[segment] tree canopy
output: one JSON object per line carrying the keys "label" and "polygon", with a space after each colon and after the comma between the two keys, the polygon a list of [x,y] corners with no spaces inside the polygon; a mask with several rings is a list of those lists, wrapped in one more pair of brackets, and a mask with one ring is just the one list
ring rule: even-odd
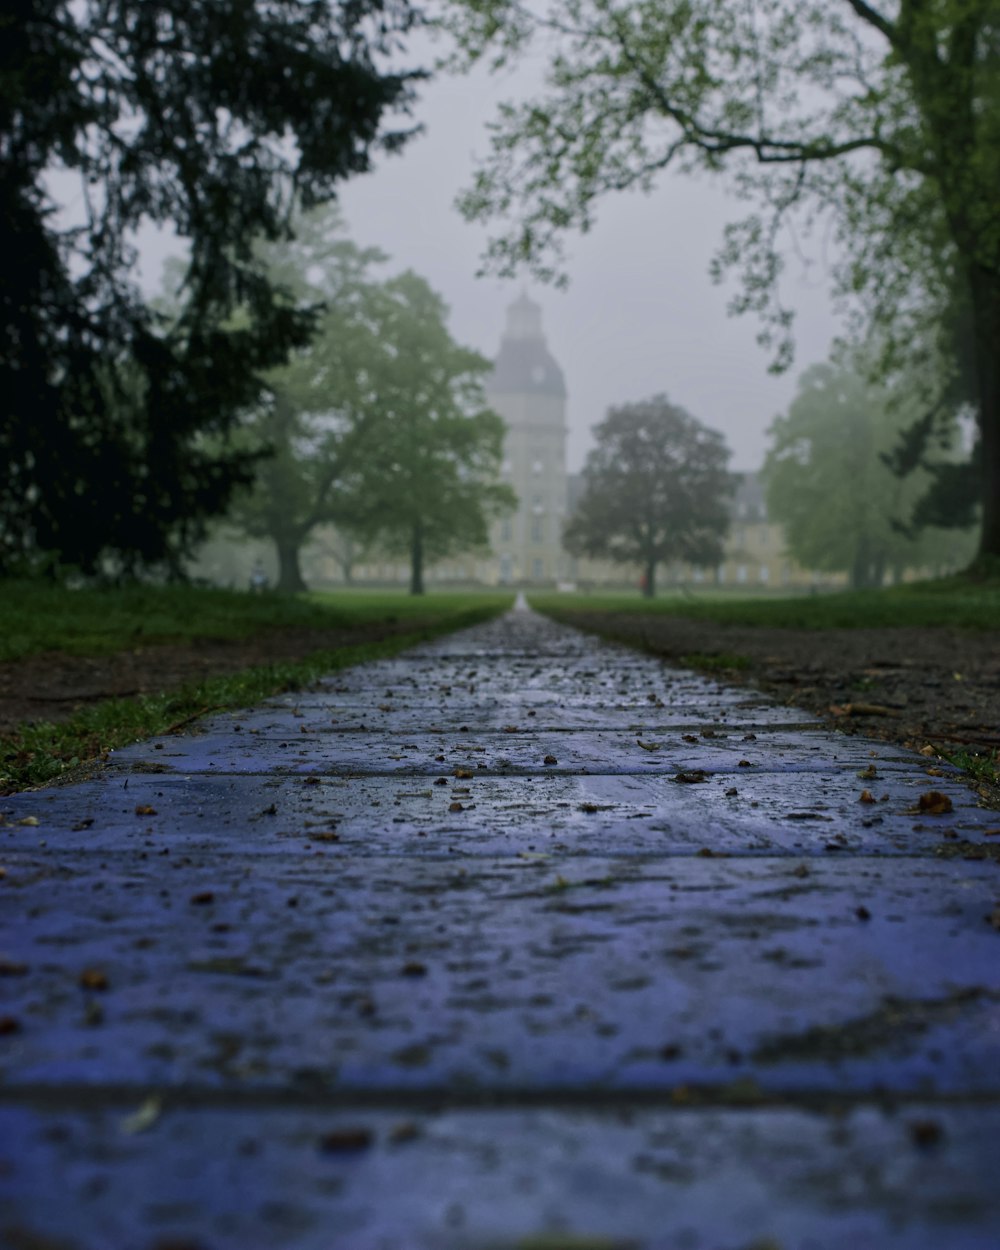
{"label": "tree canopy", "polygon": [[926,484],[920,473],[902,479],[893,474],[885,458],[911,417],[911,409],[893,401],[885,389],[872,386],[859,371],[845,365],[821,364],[806,370],[800,378],[798,393],[787,414],[776,418],[770,429],[771,444],[763,470],[770,518],[783,526],[788,553],[806,568],[849,572],[852,587],[880,586],[886,571],[951,564],[968,555],[971,545],[966,536],[931,530],[913,531],[907,523]]}
{"label": "tree canopy", "polygon": [[410,558],[412,594],[423,593],[425,563],[458,552],[486,546],[490,519],[517,504],[511,489],[499,481],[505,428],[502,418],[486,406],[484,383],[492,362],[455,342],[447,329],[445,304],[421,277],[409,271],[385,283],[386,305],[379,329],[381,356],[371,375],[372,401],[379,415],[354,465],[356,512],[350,526],[356,532]]}
{"label": "tree canopy", "polygon": [[[224,441],[235,415],[258,398],[260,369],[276,365],[312,330],[310,311],[278,296],[253,254],[253,240],[286,237],[291,206],[327,201],[341,180],[367,168],[375,147],[397,148],[411,130],[383,128],[386,115],[407,105],[413,77],[388,66],[415,17],[406,0],[280,0],[240,0],[222,5],[202,0],[36,0],[5,7],[0,17],[0,238],[6,265],[0,297],[0,453],[6,469],[0,491],[0,572],[51,557],[90,570],[110,551],[125,564],[171,561],[252,468],[252,456]],[[166,325],[144,303],[134,278],[138,231],[167,224],[189,245],[184,316]]]}
{"label": "tree canopy", "polygon": [[708,428],[661,394],[648,400],[610,409],[605,419],[594,428],[596,445],[588,454],[583,471],[583,492],[564,533],[564,545],[572,554],[607,557],[620,562],[638,564],[643,570],[643,591],[649,598],[655,594],[657,564],[672,559],[708,566],[719,564],[729,523],[727,500],[735,482],[727,470],[730,453],[721,434]]}
{"label": "tree canopy", "polygon": [[390,304],[381,280],[371,271],[387,258],[375,249],[360,249],[346,237],[339,211],[328,207],[300,217],[295,224],[296,238],[263,246],[259,251],[269,277],[304,306],[322,306],[311,342],[295,350],[287,363],[266,372],[260,402],[241,422],[240,435],[248,447],[266,449],[256,468],[251,488],[236,492],[228,518],[247,534],[272,540],[278,556],[278,589],[294,592],[306,589],[299,562],[301,550],[320,525],[348,525],[357,510],[358,471],[367,445],[380,434],[379,373],[384,351],[384,325]]}
{"label": "tree canopy", "polygon": [[1000,17],[995,0],[674,0],[552,0],[537,8],[512,0],[456,0],[454,25],[464,58],[505,60],[546,39],[549,56],[546,86],[540,98],[503,107],[493,133],[492,151],[462,203],[468,216],[500,223],[486,262],[503,273],[526,263],[542,276],[559,277],[566,230],[590,228],[601,196],[615,191],[652,188],[663,170],[726,172],[753,210],[727,230],[717,268],[739,267],[743,285],[732,307],[763,316],[762,339],[781,368],[790,364],[792,313],[781,303],[782,231],[790,222],[806,230],[825,215],[832,221],[845,258],[837,271],[838,288],[868,319],[891,327],[897,363],[917,323],[958,313],[967,318],[971,389],[981,433],[982,556],[1000,556],[1000,217]]}

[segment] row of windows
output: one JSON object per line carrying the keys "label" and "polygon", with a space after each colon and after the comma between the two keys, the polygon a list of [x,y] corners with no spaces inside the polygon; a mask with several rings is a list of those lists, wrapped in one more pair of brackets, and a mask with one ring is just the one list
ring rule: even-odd
{"label": "row of windows", "polygon": [[[548,471],[548,467],[546,463],[543,459],[537,458],[531,462],[530,469],[532,475],[536,476],[540,476],[544,474]],[[508,458],[501,463],[501,476],[510,476],[513,469],[512,461]]]}
{"label": "row of windows", "polygon": [[[543,519],[537,517],[532,520],[530,528],[530,542],[539,543],[545,541],[545,525]],[[513,528],[512,521],[508,518],[501,521],[500,532],[500,541],[507,542],[511,541],[513,537]]]}
{"label": "row of windows", "polygon": [[[500,582],[509,582],[513,576],[514,563],[512,555],[504,553],[500,558]],[[531,565],[531,578],[536,581],[542,579],[544,575],[544,568],[543,561],[539,558],[533,558]]]}

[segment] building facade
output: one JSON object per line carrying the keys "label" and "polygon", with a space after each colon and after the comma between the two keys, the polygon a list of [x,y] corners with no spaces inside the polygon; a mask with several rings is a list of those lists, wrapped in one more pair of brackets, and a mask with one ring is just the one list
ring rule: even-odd
{"label": "building facade", "polygon": [[566,387],[562,370],[549,351],[542,328],[541,308],[524,294],[507,309],[506,325],[494,370],[487,384],[487,402],[504,420],[507,428],[502,475],[518,497],[517,510],[494,524],[491,534],[494,567],[488,580],[504,584],[554,584],[567,579],[569,562],[561,543],[567,505],[566,438]]}

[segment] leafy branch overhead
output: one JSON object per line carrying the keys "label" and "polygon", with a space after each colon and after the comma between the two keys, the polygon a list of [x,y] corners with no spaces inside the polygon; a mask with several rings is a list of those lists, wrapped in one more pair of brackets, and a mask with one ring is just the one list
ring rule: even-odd
{"label": "leafy branch overhead", "polygon": [[1000,555],[1000,153],[1000,15],[994,0],[753,0],[553,0],[536,7],[509,0],[454,0],[450,14],[461,63],[502,62],[541,48],[547,62],[545,85],[535,100],[503,106],[493,128],[490,152],[460,204],[467,216],[494,224],[485,266],[505,274],[525,265],[546,279],[564,279],[566,232],[591,229],[601,197],[621,190],[652,190],[663,171],[725,173],[751,211],[729,228],[716,264],[717,276],[736,266],[743,279],[732,308],[762,317],[762,340],[780,369],[792,361],[791,312],[781,300],[782,242],[829,221],[843,256],[835,275],[839,292],[862,317],[886,330],[886,367],[902,368],[913,362],[914,327],[926,345],[928,325],[939,322],[941,342],[955,342],[942,323],[960,312],[968,325],[969,397],[978,414],[982,438],[982,554]]}

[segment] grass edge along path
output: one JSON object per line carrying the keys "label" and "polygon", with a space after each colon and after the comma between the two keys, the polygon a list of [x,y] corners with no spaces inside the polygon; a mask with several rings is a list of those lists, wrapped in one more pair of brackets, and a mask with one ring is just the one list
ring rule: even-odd
{"label": "grass edge along path", "polygon": [[544,614],[572,625],[576,613],[608,614],[609,619],[619,613],[679,616],[695,620],[704,619],[723,625],[802,630],[911,627],[948,628],[990,631],[1000,628],[1000,575],[982,579],[960,574],[952,577],[876,589],[787,594],[706,587],[695,590],[667,588],[660,597],[649,600],[634,591],[614,593],[590,592],[531,594],[531,606]]}
{"label": "grass edge along path", "polygon": [[298,690],[325,675],[361,663],[391,656],[416,644],[484,621],[500,614],[509,605],[492,603],[459,610],[443,619],[388,638],[312,652],[295,661],[261,665],[183,685],[161,693],[106,700],[84,709],[64,722],[31,722],[0,736],[0,796],[58,781],[71,782],[89,775],[115,749],[155,735],[178,731],[205,714],[258,702],[275,694]]}
{"label": "grass edge along path", "polygon": [[[725,646],[727,629],[773,634],[773,651],[781,652],[780,635],[807,635],[822,630],[848,634],[855,630],[902,629],[983,636],[1000,633],[1000,578],[992,570],[989,576],[964,575],[876,590],[831,592],[819,595],[739,594],[732,591],[668,591],[659,599],[642,599],[635,591],[615,594],[585,593],[532,595],[532,606],[552,619],[687,668],[736,684],[751,683],[780,699],[785,695],[768,682],[767,661]],[[958,744],[950,734],[928,731],[923,741],[933,743],[936,756],[960,769],[988,807],[1000,808],[1000,748],[985,745],[972,749]],[[655,621],[669,618],[682,619],[689,624],[703,622],[720,627],[713,650],[665,653],[655,635]],[[801,704],[841,731],[857,732],[831,716],[832,709],[803,697],[805,691],[791,689],[787,701]],[[870,735],[918,748],[886,721],[877,732],[869,725]],[[650,631],[616,627],[616,620],[627,617],[634,623],[650,621]],[[962,664],[959,652],[954,663]]]}

